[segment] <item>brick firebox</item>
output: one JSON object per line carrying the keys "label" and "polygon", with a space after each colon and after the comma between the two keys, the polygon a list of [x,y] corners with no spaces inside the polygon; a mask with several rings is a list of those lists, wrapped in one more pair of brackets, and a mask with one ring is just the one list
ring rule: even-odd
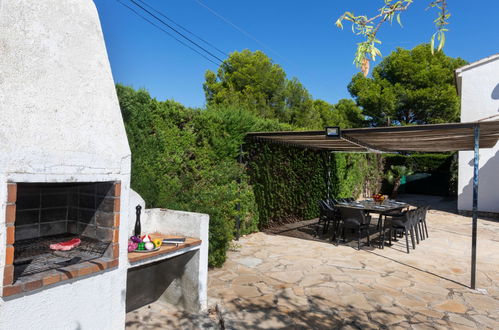
{"label": "brick firebox", "polygon": [[[52,285],[62,281],[90,275],[94,273],[117,267],[119,254],[119,236],[121,184],[117,182],[53,183],[21,183],[8,183],[6,215],[6,254],[2,297],[10,296]],[[93,242],[103,248],[101,253],[87,255],[85,250],[82,253],[83,258],[78,257],[78,248],[72,251],[72,262],[50,264],[46,268],[36,269],[37,263],[45,265],[52,256],[47,243],[61,237],[80,237],[88,245],[79,249],[87,249]],[[62,259],[65,253],[57,257]],[[31,246],[26,248],[27,241]],[[43,262],[38,261],[43,258]]]}

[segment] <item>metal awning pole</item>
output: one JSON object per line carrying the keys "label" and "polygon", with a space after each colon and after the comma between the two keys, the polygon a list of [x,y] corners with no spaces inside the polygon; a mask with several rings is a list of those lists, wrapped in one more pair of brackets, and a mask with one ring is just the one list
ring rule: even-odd
{"label": "metal awning pole", "polygon": [[476,261],[477,239],[477,214],[479,177],[479,142],[480,128],[479,124],[474,126],[474,160],[473,183],[473,194],[472,217],[472,245],[471,268],[471,288],[474,289],[476,288]]}
{"label": "metal awning pole", "polygon": [[324,171],[324,176],[326,188],[326,199],[330,200],[331,196],[330,167],[330,162],[331,154],[326,151],[322,151],[321,154],[323,159]]}
{"label": "metal awning pole", "polygon": [[331,159],[331,154],[332,153],[328,152],[327,157],[327,195],[328,201],[331,197]]}
{"label": "metal awning pole", "polygon": [[[239,201],[238,201],[236,205],[236,212],[237,210],[236,219],[236,241],[239,241],[240,235],[240,227],[241,215],[240,217],[241,205]],[[243,163],[243,147],[241,143],[239,150],[238,162],[241,166]],[[241,186],[240,188],[241,182],[241,177],[237,177],[238,189],[238,198],[240,201],[240,192]]]}

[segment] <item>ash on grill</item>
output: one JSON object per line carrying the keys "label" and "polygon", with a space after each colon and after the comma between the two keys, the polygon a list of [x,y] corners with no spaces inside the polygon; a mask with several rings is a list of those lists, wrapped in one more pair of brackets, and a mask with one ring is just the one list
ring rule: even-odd
{"label": "ash on grill", "polygon": [[[14,243],[14,281],[21,277],[30,275],[53,269],[56,269],[103,257],[110,243],[97,240],[89,237],[67,234],[63,234],[18,241]],[[75,238],[81,238],[81,244],[77,247],[69,251],[54,251],[49,248],[50,244],[63,242]]]}

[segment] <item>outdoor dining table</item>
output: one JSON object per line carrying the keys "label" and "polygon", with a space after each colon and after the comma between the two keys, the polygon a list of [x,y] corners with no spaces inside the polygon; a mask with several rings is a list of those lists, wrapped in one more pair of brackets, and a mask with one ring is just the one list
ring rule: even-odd
{"label": "outdoor dining table", "polygon": [[381,203],[376,202],[372,199],[366,199],[366,200],[347,202],[339,202],[336,206],[340,208],[346,208],[359,209],[363,210],[367,213],[374,213],[379,214],[378,222],[377,227],[380,231],[380,247],[382,247],[381,243],[384,238],[384,234],[383,230],[384,226],[383,221],[383,217],[394,213],[401,212],[405,208],[409,209],[409,204],[400,201],[392,200],[386,200]]}

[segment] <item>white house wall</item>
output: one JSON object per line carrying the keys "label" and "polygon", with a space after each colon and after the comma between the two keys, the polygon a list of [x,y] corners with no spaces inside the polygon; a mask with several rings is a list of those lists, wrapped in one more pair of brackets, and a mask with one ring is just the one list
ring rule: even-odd
{"label": "white house wall", "polygon": [[[475,121],[490,116],[499,114],[499,58],[494,60],[473,66],[459,74],[462,79],[461,96],[461,122],[467,122]],[[492,149],[480,149],[480,156],[479,193],[478,207],[479,211],[499,213],[499,146],[497,145]],[[472,210],[472,205],[473,153],[472,151],[459,152],[458,210]],[[495,120],[499,119],[497,116]]]}
{"label": "white house wall", "polygon": [[123,329],[125,324],[125,308],[127,260],[128,208],[131,157],[97,12],[93,0],[0,0],[0,271],[2,278],[5,261],[6,234],[4,222],[7,182],[76,182],[121,181],[121,211],[119,267],[114,269],[13,296],[0,298],[0,329]]}
{"label": "white house wall", "polygon": [[104,171],[118,174],[130,161],[130,153],[98,16],[94,3],[90,0],[1,0],[0,8],[0,172],[50,173],[100,173]]}

